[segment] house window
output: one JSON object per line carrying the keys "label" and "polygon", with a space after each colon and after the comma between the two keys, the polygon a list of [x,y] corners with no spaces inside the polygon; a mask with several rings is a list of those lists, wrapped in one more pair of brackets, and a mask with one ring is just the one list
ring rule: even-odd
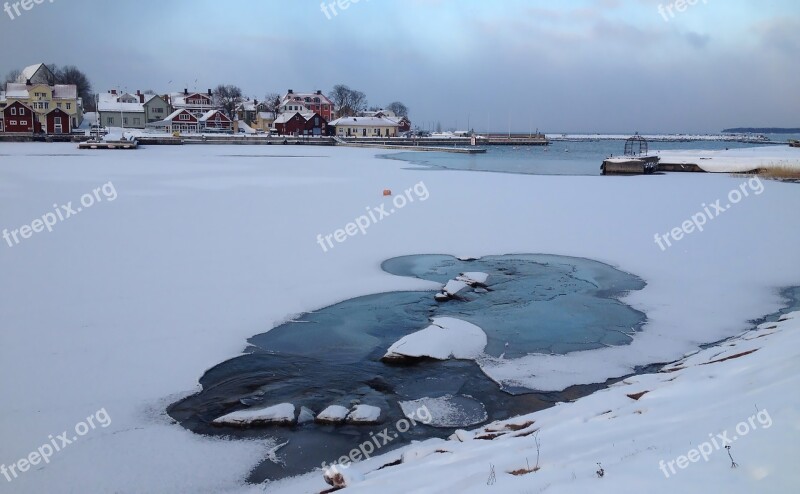
{"label": "house window", "polygon": [[15,120],[10,120],[8,125],[15,126],[17,125],[17,121]]}
{"label": "house window", "polygon": [[44,109],[49,109],[49,102],[45,102],[43,103]]}
{"label": "house window", "polygon": [[11,115],[12,115],[16,116],[17,114],[16,108],[14,107],[12,107],[11,110]]}
{"label": "house window", "polygon": [[58,109],[62,108],[62,103],[58,102],[60,103],[57,103],[57,108],[60,108]]}
{"label": "house window", "polygon": [[69,110],[71,109],[71,103],[66,103],[66,109]]}
{"label": "house window", "polygon": [[129,118],[125,117],[123,119],[123,124],[128,124],[128,119]]}
{"label": "house window", "polygon": [[25,126],[27,125],[27,120],[21,120],[20,123],[20,125]]}
{"label": "house window", "polygon": [[140,119],[141,118],[134,118],[134,125],[139,125],[141,124]]}
{"label": "house window", "polygon": [[113,117],[107,117],[107,124],[109,125],[113,125]]}
{"label": "house window", "polygon": [[182,120],[189,120],[189,115],[187,114],[181,114],[179,119]]}

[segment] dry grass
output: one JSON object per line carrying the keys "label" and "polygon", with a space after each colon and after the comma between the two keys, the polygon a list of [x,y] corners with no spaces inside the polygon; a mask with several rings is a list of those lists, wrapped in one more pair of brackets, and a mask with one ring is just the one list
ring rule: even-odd
{"label": "dry grass", "polygon": [[535,468],[527,469],[522,469],[516,470],[509,472],[508,473],[512,475],[519,476],[528,474],[536,472],[540,470],[540,467],[533,467]]}
{"label": "dry grass", "polygon": [[787,163],[776,163],[774,164],[770,164],[758,171],[757,175],[763,178],[781,180],[800,180],[800,167],[791,165]]}

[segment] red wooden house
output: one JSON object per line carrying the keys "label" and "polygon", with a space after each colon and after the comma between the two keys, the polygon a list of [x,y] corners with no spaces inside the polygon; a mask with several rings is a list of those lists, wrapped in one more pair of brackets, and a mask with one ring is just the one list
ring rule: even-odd
{"label": "red wooden house", "polygon": [[4,132],[10,133],[14,132],[25,133],[29,133],[34,132],[38,133],[42,131],[41,125],[38,121],[34,112],[29,107],[18,101],[6,106],[3,113],[5,124]]}
{"label": "red wooden house", "polygon": [[273,124],[279,135],[319,136],[327,134],[328,121],[323,117],[317,113],[306,113],[302,114],[299,112],[292,113],[288,112],[278,116]]}
{"label": "red wooden house", "polygon": [[212,110],[207,112],[198,120],[199,124],[200,130],[206,129],[210,129],[224,131],[231,131],[233,127],[232,120],[219,110]]}
{"label": "red wooden house", "polygon": [[69,134],[71,131],[71,116],[59,108],[55,108],[46,115],[46,130],[48,134]]}
{"label": "red wooden house", "polygon": [[193,113],[186,109],[176,110],[163,121],[168,132],[183,132],[196,133],[199,127],[198,118]]}

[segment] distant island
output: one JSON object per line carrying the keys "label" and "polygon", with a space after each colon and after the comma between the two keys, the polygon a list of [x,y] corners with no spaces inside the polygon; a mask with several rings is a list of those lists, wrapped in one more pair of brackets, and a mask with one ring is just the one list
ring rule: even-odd
{"label": "distant island", "polygon": [[729,129],[725,129],[721,132],[726,133],[750,133],[773,134],[800,134],[800,128],[733,128]]}

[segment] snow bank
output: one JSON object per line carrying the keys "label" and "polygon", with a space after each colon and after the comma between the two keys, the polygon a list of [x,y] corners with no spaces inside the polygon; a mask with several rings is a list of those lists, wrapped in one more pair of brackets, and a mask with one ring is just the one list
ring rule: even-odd
{"label": "snow bank", "polygon": [[654,153],[661,157],[662,163],[677,164],[695,164],[705,171],[719,173],[735,173],[746,172],[764,168],[786,167],[800,170],[800,148],[792,148],[788,146],[769,146],[765,147],[744,148],[721,151],[662,151]]}
{"label": "snow bank", "polygon": [[476,359],[482,355],[487,343],[487,337],[485,333],[480,327],[459,319],[447,317],[434,318],[431,325],[424,329],[403,338],[391,346],[383,358],[390,361],[409,357],[414,358],[422,358],[426,357],[440,360],[457,359]]}

